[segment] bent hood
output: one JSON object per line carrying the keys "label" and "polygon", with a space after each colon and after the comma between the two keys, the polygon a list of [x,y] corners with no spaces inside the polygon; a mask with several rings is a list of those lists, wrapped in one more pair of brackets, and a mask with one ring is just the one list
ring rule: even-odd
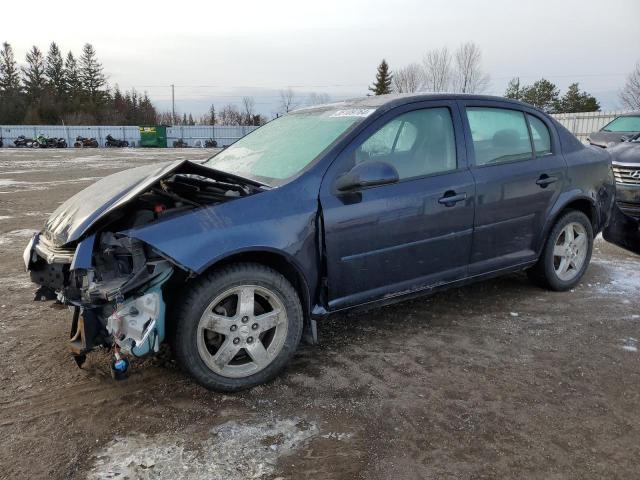
{"label": "bent hood", "polygon": [[78,240],[91,226],[111,212],[145,191],[153,184],[176,170],[189,161],[185,160],[178,160],[173,162],[166,162],[138,167],[122,171],[106,177],[98,181],[70,198],[54,211],[46,223],[43,233],[56,247]]}
{"label": "bent hood", "polygon": [[626,138],[630,137],[638,132],[615,132],[599,131],[591,133],[588,137],[589,141],[593,145],[599,146],[604,148],[608,147],[610,143],[620,143]]}
{"label": "bent hood", "polygon": [[640,167],[640,142],[624,142],[616,145],[610,148],[609,151],[612,157],[612,161],[616,162],[625,163],[638,164]]}

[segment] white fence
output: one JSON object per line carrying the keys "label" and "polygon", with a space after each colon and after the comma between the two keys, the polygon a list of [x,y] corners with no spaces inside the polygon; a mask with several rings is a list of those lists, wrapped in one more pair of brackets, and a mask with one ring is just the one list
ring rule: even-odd
{"label": "white fence", "polygon": [[[73,126],[29,125],[14,125],[12,126],[0,126],[0,138],[3,142],[5,148],[14,147],[13,142],[18,136],[23,135],[27,138],[34,138],[41,134],[47,137],[63,138],[67,141],[68,147],[73,147],[76,137],[80,136],[96,139],[101,147],[105,144],[107,134],[115,138],[128,141],[131,147],[139,146],[140,137],[139,128],[135,126]],[[190,147],[204,147],[205,140],[214,139],[220,147],[229,145],[258,127],[252,126],[174,126],[167,128],[167,147],[172,147],[175,140],[183,139]]]}
{"label": "white fence", "polygon": [[[17,125],[15,126],[0,126],[0,137],[3,141],[5,148],[13,147],[13,142],[20,134],[28,138],[34,138],[41,134],[47,137],[65,138],[69,147],[72,147],[77,136],[97,138],[100,146],[104,145],[106,136],[110,134],[115,138],[127,140],[132,147],[139,145],[140,137],[138,126],[77,126]],[[167,147],[172,147],[174,141],[181,139],[192,147],[203,147],[206,140],[211,139],[215,140],[220,147],[227,146],[257,128],[253,126],[197,126],[177,126],[167,127]],[[584,142],[589,134],[601,128],[623,112],[586,112],[582,113],[573,113],[553,114],[552,116],[567,128],[582,141]]]}
{"label": "white fence", "polygon": [[625,112],[615,111],[610,112],[593,112],[571,113],[553,114],[551,115],[584,143],[588,135],[600,129],[619,115]]}

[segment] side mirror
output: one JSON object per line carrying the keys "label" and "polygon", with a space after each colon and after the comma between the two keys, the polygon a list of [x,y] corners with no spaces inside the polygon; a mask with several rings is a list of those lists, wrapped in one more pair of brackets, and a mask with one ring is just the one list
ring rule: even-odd
{"label": "side mirror", "polygon": [[356,165],[348,172],[337,178],[335,184],[335,188],[339,191],[343,192],[362,188],[395,183],[399,181],[399,176],[397,170],[389,163],[382,161],[367,161]]}

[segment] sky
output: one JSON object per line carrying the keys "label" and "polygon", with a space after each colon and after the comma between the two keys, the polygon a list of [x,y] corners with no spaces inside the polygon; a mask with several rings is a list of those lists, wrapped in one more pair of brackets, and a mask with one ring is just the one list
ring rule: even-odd
{"label": "sky", "polygon": [[421,62],[427,50],[445,46],[452,50],[463,42],[472,41],[481,47],[483,68],[491,79],[486,93],[502,95],[509,79],[518,75],[525,85],[545,76],[563,90],[573,81],[597,97],[605,111],[620,107],[616,96],[640,56],[640,0],[611,0],[607,2],[588,0],[394,0],[336,0],[308,1],[302,0],[141,2],[116,0],[106,3],[66,0],[52,5],[51,1],[31,0],[29,12],[47,12],[29,16],[29,22],[4,20],[0,27],[0,40],[11,43],[20,62],[33,44],[46,51],[51,41],[56,41],[63,50],[79,54],[84,42],[93,43],[111,84],[147,92],[160,110],[170,109],[171,84],[175,85],[176,111],[203,114],[213,102],[218,109],[227,103],[240,103],[242,95],[254,96],[257,111],[269,115],[277,110],[279,91],[291,86],[301,103],[310,92],[326,93],[334,100],[366,95],[380,60],[385,57],[392,70],[413,62]]}

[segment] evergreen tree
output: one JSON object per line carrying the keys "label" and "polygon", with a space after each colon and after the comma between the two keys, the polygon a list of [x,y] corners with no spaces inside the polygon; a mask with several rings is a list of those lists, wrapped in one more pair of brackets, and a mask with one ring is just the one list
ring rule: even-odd
{"label": "evergreen tree", "polygon": [[67,81],[65,74],[64,62],[59,48],[55,42],[52,42],[47,55],[45,69],[45,74],[47,79],[47,83],[58,99],[62,99],[65,98],[67,89]]}
{"label": "evergreen tree", "polygon": [[504,96],[506,98],[517,100],[522,100],[523,94],[523,89],[519,77],[513,77],[509,82],[506,90]]}
{"label": "evergreen tree", "polygon": [[559,99],[559,90],[553,83],[543,78],[524,88],[522,92],[522,100],[547,112],[552,112],[555,108]]}
{"label": "evergreen tree", "polygon": [[209,125],[215,125],[216,123],[216,112],[214,104],[213,103],[210,107],[209,112]]}
{"label": "evergreen tree", "polygon": [[35,46],[26,54],[26,66],[22,67],[23,75],[23,82],[25,91],[27,98],[31,103],[38,102],[42,95],[46,85],[45,70],[45,62],[41,51]]}
{"label": "evergreen tree", "polygon": [[66,56],[64,68],[65,88],[68,101],[68,107],[71,111],[77,109],[81,101],[82,87],[77,62],[72,52],[70,50]]}
{"label": "evergreen tree", "polygon": [[191,113],[190,113],[188,117],[188,125],[195,125],[195,122]]}
{"label": "evergreen tree", "polygon": [[391,88],[393,76],[389,69],[387,62],[383,59],[377,69],[376,79],[373,85],[369,87],[369,90],[375,94],[373,95],[382,95],[391,93]]}
{"label": "evergreen tree", "polygon": [[186,113],[184,113],[182,119],[181,124],[183,125],[187,125],[188,123]]}
{"label": "evergreen tree", "polygon": [[24,104],[21,89],[20,72],[11,46],[8,42],[4,42],[0,51],[0,124],[16,124],[21,123],[24,117]]}
{"label": "evergreen tree", "polygon": [[565,93],[557,103],[555,110],[559,113],[572,113],[583,112],[600,111],[600,105],[595,97],[584,91],[580,91],[578,82],[577,82],[570,85]]}
{"label": "evergreen tree", "polygon": [[79,61],[79,77],[83,92],[91,103],[97,105],[103,100],[105,95],[104,88],[107,82],[106,77],[103,72],[103,67],[96,57],[96,52],[91,44],[86,43],[83,48],[82,54]]}

